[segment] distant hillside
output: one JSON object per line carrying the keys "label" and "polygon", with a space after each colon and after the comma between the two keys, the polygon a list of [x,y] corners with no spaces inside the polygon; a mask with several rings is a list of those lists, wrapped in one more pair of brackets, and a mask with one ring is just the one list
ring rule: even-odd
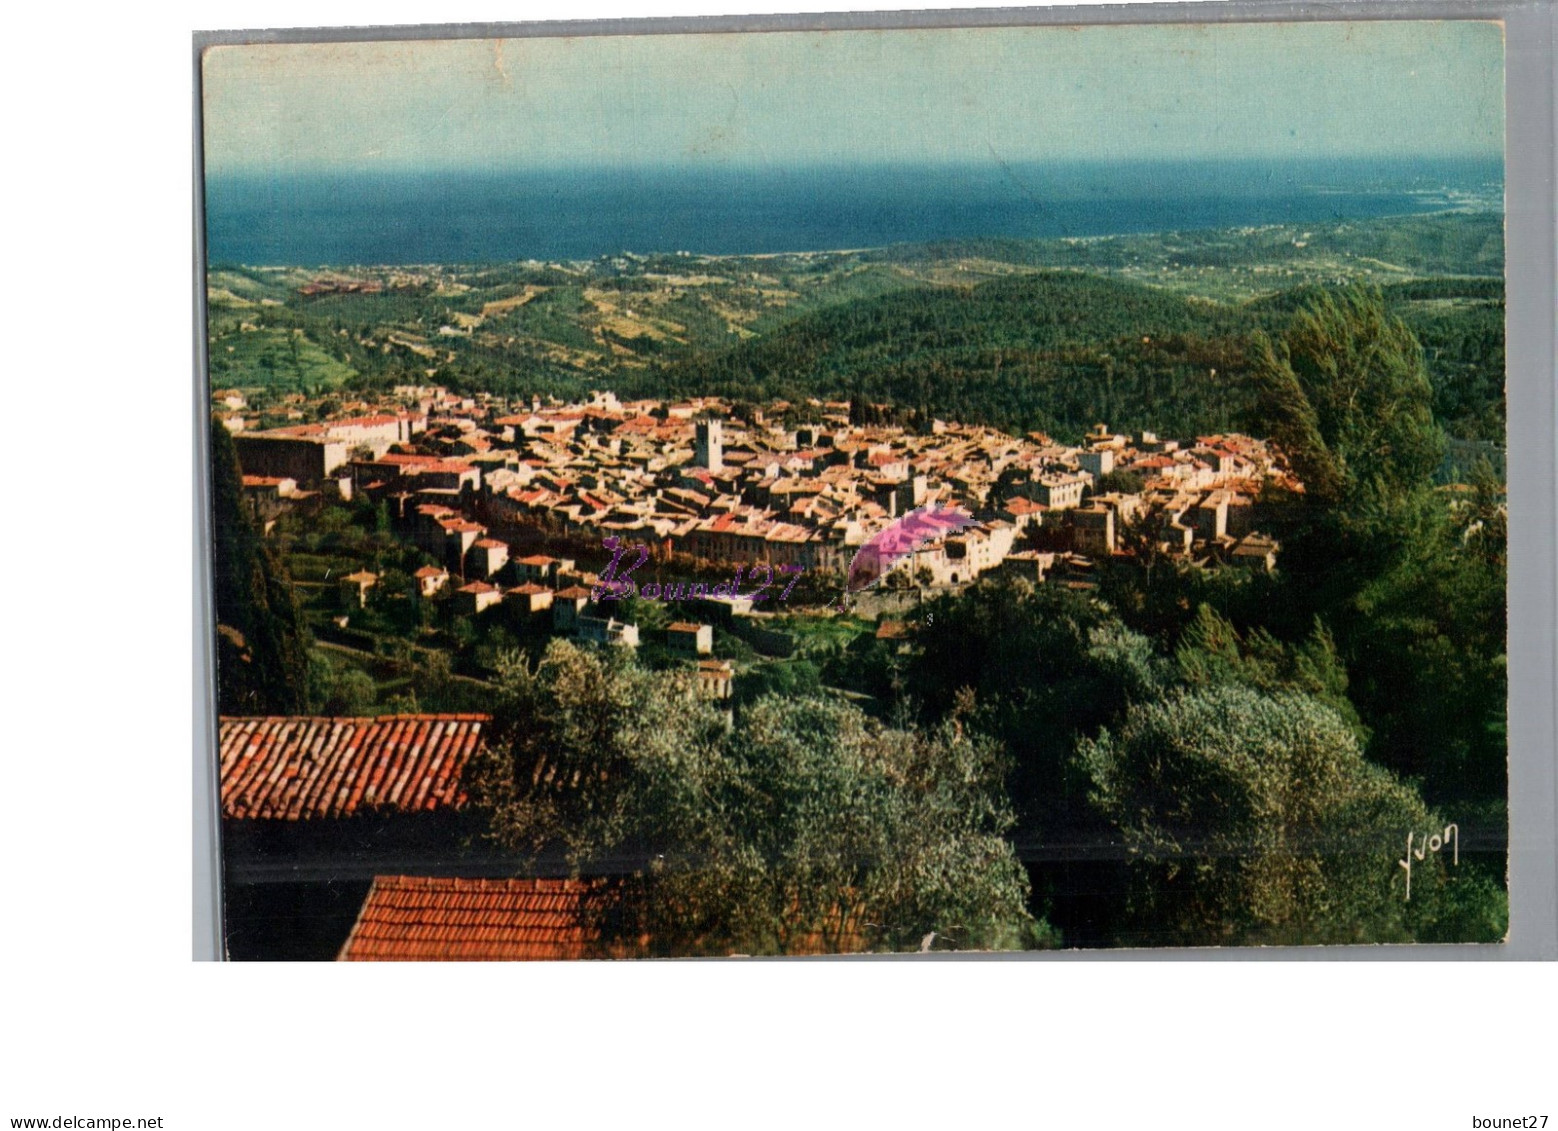
{"label": "distant hillside", "polygon": [[1279,225],[1223,230],[1198,230],[1071,239],[1020,240],[1010,239],[967,240],[896,246],[865,253],[867,259],[916,265],[969,258],[1033,268],[1074,268],[1113,273],[1211,297],[1241,297],[1307,282],[1333,282],[1358,277],[1382,284],[1417,276],[1482,276],[1502,279],[1504,272],[1504,217],[1498,212],[1446,212],[1323,224]]}
{"label": "distant hillside", "polygon": [[763,256],[617,255],[590,263],[330,269],[214,267],[207,281],[212,382],[279,395],[433,380],[464,390],[574,398],[598,387],[645,395],[715,393],[751,400],[829,396],[892,404],[906,422],[926,413],[1074,437],[1096,421],[1184,433],[1237,426],[1245,409],[1243,342],[1251,328],[1281,327],[1314,287],[1361,281],[1377,285],[1423,343],[1444,425],[1463,439],[1503,439],[1502,216],[1465,212],[1386,218],[1360,222],[1060,240],[988,240]]}
{"label": "distant hillside", "polygon": [[[1072,440],[1100,419],[1116,427],[1188,434],[1242,427],[1251,404],[1244,382],[1244,341],[1252,329],[1280,330],[1316,288],[1300,288],[1237,306],[1213,303],[1141,285],[1074,272],[1020,275],[967,288],[919,288],[820,310],[717,355],[699,357],[644,382],[644,389],[686,395],[704,392],[751,400],[849,397],[948,418],[987,423],[1015,430],[1041,429]],[[1502,281],[1441,279],[1383,288],[1388,302],[1422,341],[1442,420],[1453,435],[1499,440],[1503,434],[1503,374]]]}
{"label": "distant hillside", "polygon": [[1059,271],[992,281],[969,288],[920,288],[821,310],[718,355],[695,359],[665,374],[668,391],[683,395],[701,391],[758,401],[776,398],[851,397],[921,409],[933,415],[1074,437],[1100,419],[1115,425],[1180,431],[1233,426],[1249,405],[1242,387],[1243,336],[1261,320],[1247,311],[1096,276]]}

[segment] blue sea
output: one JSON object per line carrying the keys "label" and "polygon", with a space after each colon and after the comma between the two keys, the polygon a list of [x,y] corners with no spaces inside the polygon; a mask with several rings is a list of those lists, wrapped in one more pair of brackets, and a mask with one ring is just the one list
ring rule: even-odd
{"label": "blue sea", "polygon": [[249,174],[207,177],[206,212],[209,262],[299,266],[589,260],[622,252],[732,254],[857,248],[976,237],[1070,237],[1359,219],[1465,207],[1502,207],[1502,166],[1497,160],[1354,161],[1234,161],[1020,164],[754,169],[594,168],[472,172],[316,173],[275,177]]}

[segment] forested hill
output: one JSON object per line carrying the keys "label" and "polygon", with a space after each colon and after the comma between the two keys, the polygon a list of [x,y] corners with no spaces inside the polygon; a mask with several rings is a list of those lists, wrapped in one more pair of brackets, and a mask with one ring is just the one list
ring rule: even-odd
{"label": "forested hill", "polygon": [[[921,287],[829,307],[803,316],[721,352],[700,354],[643,376],[644,389],[676,395],[719,394],[738,400],[837,398],[894,406],[904,424],[935,416],[1020,430],[1040,429],[1072,442],[1098,420],[1116,428],[1190,435],[1248,427],[1253,401],[1245,380],[1245,345],[1252,330],[1279,332],[1318,289],[1310,284],[1241,304],[1218,303],[1136,283],[1074,272],[1058,271],[1013,276],[966,287]],[[1389,312],[1405,321],[1423,345],[1439,420],[1453,436],[1503,440],[1503,281],[1483,278],[1442,278],[1387,286],[1381,290]]]}
{"label": "forested hill", "polygon": [[848,397],[895,405],[933,415],[1018,429],[1040,429],[1073,439],[1098,420],[1115,427],[1157,429],[1176,434],[1237,426],[1250,403],[1242,379],[1245,334],[1286,315],[1212,303],[1132,283],[1064,271],[995,280],[968,288],[919,288],[824,309],[718,355],[697,357],[663,374],[670,390],[678,394],[715,393],[748,400]]}

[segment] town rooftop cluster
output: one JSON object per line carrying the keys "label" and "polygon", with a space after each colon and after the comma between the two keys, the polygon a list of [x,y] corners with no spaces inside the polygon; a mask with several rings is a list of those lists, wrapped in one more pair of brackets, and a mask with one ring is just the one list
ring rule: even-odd
{"label": "town rooftop cluster", "polygon": [[[658,556],[732,565],[763,563],[842,572],[865,540],[909,510],[930,504],[961,507],[979,524],[931,544],[896,566],[936,586],[960,585],[1003,565],[1041,578],[1054,567],[1141,552],[1142,541],[1125,539],[1126,529],[1148,529],[1158,552],[1197,561],[1227,560],[1271,568],[1278,547],[1256,531],[1257,497],[1270,481],[1301,491],[1280,455],[1260,439],[1234,434],[1168,439],[1147,432],[1116,434],[1100,423],[1077,445],[1061,444],[1038,432],[1017,438],[990,428],[938,421],[920,433],[893,426],[851,424],[848,403],[811,403],[815,423],[786,426],[782,402],[739,417],[719,398],[623,401],[604,391],[582,403],[516,404],[492,396],[461,396],[441,387],[399,386],[383,401],[352,406],[340,418],[251,431],[238,393],[221,393],[254,513],[264,522],[288,507],[364,494],[387,503],[397,531],[439,558],[476,613],[513,595],[538,609],[544,595],[590,583],[594,576],[548,557],[511,551],[516,540],[533,545],[536,530],[576,542],[613,536],[649,545]],[[1143,489],[1128,493],[1099,489],[1110,472],[1136,472]],[[493,583],[505,577],[517,583],[505,590]]]}

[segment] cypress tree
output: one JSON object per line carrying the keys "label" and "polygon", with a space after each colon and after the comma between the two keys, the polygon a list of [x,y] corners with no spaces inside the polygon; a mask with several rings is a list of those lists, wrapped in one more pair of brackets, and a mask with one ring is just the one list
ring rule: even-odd
{"label": "cypress tree", "polygon": [[1257,413],[1265,422],[1270,436],[1286,453],[1294,471],[1303,483],[1311,501],[1334,504],[1340,496],[1343,486],[1342,476],[1321,433],[1315,411],[1287,359],[1279,356],[1270,339],[1262,332],[1255,332],[1251,341],[1254,383],[1258,391]]}
{"label": "cypress tree", "polygon": [[223,714],[293,714],[307,710],[308,635],[290,578],[246,514],[242,496],[241,474],[230,435],[220,421],[211,421],[213,571],[215,609],[217,624],[218,707]]}

